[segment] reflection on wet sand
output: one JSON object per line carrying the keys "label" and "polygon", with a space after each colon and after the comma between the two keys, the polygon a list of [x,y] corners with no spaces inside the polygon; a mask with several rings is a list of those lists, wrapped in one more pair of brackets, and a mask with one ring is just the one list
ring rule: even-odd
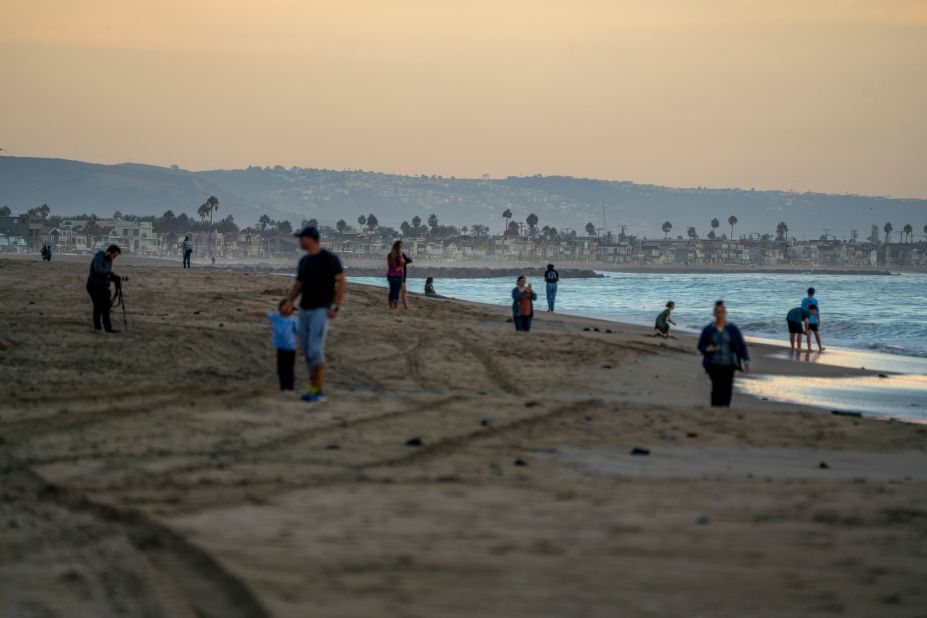
{"label": "reflection on wet sand", "polygon": [[[927,422],[927,375],[903,374],[899,375],[845,377],[841,378],[823,378],[777,375],[760,375],[738,381],[738,386],[741,391],[761,398],[844,411],[857,411],[868,415],[897,418],[917,422]],[[819,359],[811,360],[816,354],[808,355],[812,363]],[[803,361],[806,353],[801,353]]]}

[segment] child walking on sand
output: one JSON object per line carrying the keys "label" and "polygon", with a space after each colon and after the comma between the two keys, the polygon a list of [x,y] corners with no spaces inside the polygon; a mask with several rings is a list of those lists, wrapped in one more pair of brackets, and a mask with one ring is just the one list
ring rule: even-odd
{"label": "child walking on sand", "polygon": [[273,330],[273,344],[277,352],[277,369],[280,387],[280,391],[295,390],[295,369],[296,345],[299,326],[299,320],[291,308],[285,307],[286,298],[278,303],[278,312],[248,311],[247,315],[255,317],[265,317],[271,322]]}

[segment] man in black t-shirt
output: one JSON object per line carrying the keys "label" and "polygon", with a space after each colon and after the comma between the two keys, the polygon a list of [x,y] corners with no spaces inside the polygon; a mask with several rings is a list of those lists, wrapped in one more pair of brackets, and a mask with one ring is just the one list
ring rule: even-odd
{"label": "man in black t-shirt", "polygon": [[546,292],[548,307],[548,312],[554,312],[559,279],[559,272],[555,270],[553,264],[548,264],[547,269],[544,275],[544,279],[546,283]]}
{"label": "man in black t-shirt", "polygon": [[345,292],[346,284],[342,266],[338,257],[321,248],[319,230],[313,226],[308,226],[293,235],[300,238],[300,247],[308,252],[300,261],[297,274],[282,310],[287,312],[293,309],[296,298],[301,295],[299,306],[299,332],[301,347],[307,363],[311,384],[309,391],[301,397],[304,401],[315,402],[324,401],[325,341],[328,320],[336,317]]}

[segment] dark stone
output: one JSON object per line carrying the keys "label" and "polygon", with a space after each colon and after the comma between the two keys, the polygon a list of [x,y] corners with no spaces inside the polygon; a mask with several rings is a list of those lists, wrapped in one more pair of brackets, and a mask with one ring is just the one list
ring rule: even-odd
{"label": "dark stone", "polygon": [[528,465],[526,461],[520,458],[517,458],[513,463],[514,466],[522,467],[526,467]]}
{"label": "dark stone", "polygon": [[589,327],[585,327],[584,326],[583,331],[588,332],[591,330]]}
{"label": "dark stone", "polygon": [[537,407],[538,403],[539,402],[531,400],[533,401],[529,401],[525,402],[524,406],[528,408]]}
{"label": "dark stone", "polygon": [[334,443],[326,445],[325,449],[328,450],[338,450],[340,449],[340,445],[336,443]]}
{"label": "dark stone", "polygon": [[484,427],[488,427],[490,425],[490,421],[489,420],[484,418],[485,419],[481,419],[480,424],[480,425]]}
{"label": "dark stone", "polygon": [[830,411],[833,415],[851,417],[862,417],[862,414],[859,412],[854,412],[835,410]]}
{"label": "dark stone", "polygon": [[819,468],[822,469],[830,469],[830,467],[826,462],[822,461],[819,464]]}
{"label": "dark stone", "polygon": [[710,524],[712,520],[709,516],[701,515],[703,516],[699,516],[696,520],[696,524],[701,525],[706,525]]}
{"label": "dark stone", "polygon": [[606,329],[606,331],[605,332],[609,334],[613,334],[613,331],[610,329]]}
{"label": "dark stone", "polygon": [[689,432],[685,435],[689,438],[698,438],[699,434],[696,432]]}
{"label": "dark stone", "polygon": [[878,376],[880,378],[888,378],[888,375],[880,373]]}
{"label": "dark stone", "polygon": [[631,450],[630,454],[636,456],[650,456],[650,450],[645,448],[636,447]]}
{"label": "dark stone", "polygon": [[423,445],[423,440],[419,437],[414,437],[409,439],[404,443],[408,446],[418,447]]}

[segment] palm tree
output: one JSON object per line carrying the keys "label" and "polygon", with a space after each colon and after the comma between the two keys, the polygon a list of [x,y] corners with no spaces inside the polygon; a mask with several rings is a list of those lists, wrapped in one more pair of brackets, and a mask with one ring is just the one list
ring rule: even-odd
{"label": "palm tree", "polygon": [[883,229],[885,233],[885,244],[889,244],[891,241],[891,234],[893,230],[893,226],[889,221],[884,225]]}
{"label": "palm tree", "polygon": [[776,241],[783,241],[787,240],[788,230],[787,224],[783,220],[777,224],[776,231],[777,235],[776,236]]}
{"label": "palm tree", "polygon": [[366,225],[367,219],[364,215],[360,215],[357,220],[357,222],[362,228]]}
{"label": "palm tree", "polygon": [[529,228],[529,232],[532,238],[536,236],[536,230],[539,220],[536,214],[532,213],[526,217],[526,222]]}
{"label": "palm tree", "polygon": [[665,239],[669,238],[668,237],[668,233],[672,230],[672,225],[670,221],[666,221],[662,224],[661,228],[665,235]]}
{"label": "palm tree", "polygon": [[84,226],[84,232],[88,241],[88,248],[93,248],[95,244],[95,236],[99,231],[99,227],[97,223],[97,218],[95,215],[91,215]]}
{"label": "palm tree", "polygon": [[738,222],[738,220],[736,216],[732,215],[728,218],[728,223],[730,224],[731,228],[731,232],[730,239],[733,240],[734,238],[734,227]]}
{"label": "palm tree", "polygon": [[585,226],[585,230],[588,236],[595,236],[596,234],[596,230],[595,226],[592,222],[588,222]]}
{"label": "palm tree", "polygon": [[428,218],[427,222],[433,233],[439,224],[439,220],[436,214],[432,213]]}
{"label": "palm tree", "polygon": [[336,228],[338,232],[342,234],[346,232],[349,228],[349,226],[344,219],[339,219],[336,223]]}
{"label": "palm tree", "polygon": [[910,242],[910,237],[913,232],[913,228],[911,224],[906,224],[903,229],[904,234],[908,237],[908,242]]}
{"label": "palm tree", "polygon": [[508,229],[508,225],[509,219],[511,219],[513,215],[511,209],[505,209],[502,214],[502,216],[505,221],[505,227],[506,231]]}
{"label": "palm tree", "polygon": [[414,216],[411,221],[414,235],[415,234],[419,236],[422,224],[422,219],[418,216]]}
{"label": "palm tree", "polygon": [[369,214],[366,219],[366,224],[370,232],[373,232],[378,226],[378,218],[373,214]]}
{"label": "palm tree", "polygon": [[[718,219],[717,218],[713,218],[710,223],[710,225],[712,229],[712,231],[716,230],[720,225],[720,223]],[[715,234],[711,236],[709,237],[713,239],[717,235]]]}
{"label": "palm tree", "polygon": [[694,226],[690,226],[687,230],[687,234],[688,238],[693,239],[693,240],[698,238],[698,235],[695,227]]}
{"label": "palm tree", "polygon": [[265,244],[265,256],[269,249],[269,240],[266,236],[266,230],[272,223],[272,219],[266,214],[262,214],[258,221],[258,227],[260,228],[262,235],[262,239]]}

